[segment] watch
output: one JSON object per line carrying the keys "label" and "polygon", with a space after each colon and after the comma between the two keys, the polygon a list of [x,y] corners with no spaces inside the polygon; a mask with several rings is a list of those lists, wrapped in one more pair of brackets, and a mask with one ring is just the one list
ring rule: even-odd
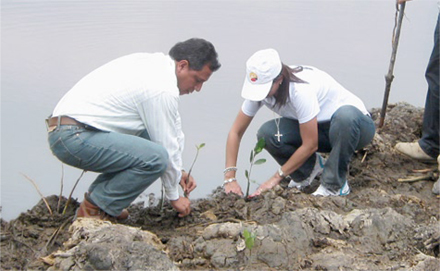
{"label": "watch", "polygon": [[278,169],[278,175],[283,178],[287,177],[286,176],[282,170],[281,167]]}

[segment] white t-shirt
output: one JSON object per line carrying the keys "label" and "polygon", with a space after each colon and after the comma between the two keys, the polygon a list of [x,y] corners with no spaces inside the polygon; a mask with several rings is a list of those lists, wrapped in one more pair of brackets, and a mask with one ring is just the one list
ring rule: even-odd
{"label": "white t-shirt", "polygon": [[364,114],[369,114],[361,100],[356,96],[347,90],[328,74],[314,67],[308,66],[303,66],[303,71],[294,74],[307,83],[290,83],[289,94],[289,98],[285,105],[281,107],[275,106],[275,97],[270,97],[258,102],[245,100],[242,105],[242,110],[244,114],[251,117],[255,116],[259,109],[264,105],[281,116],[292,119],[298,120],[299,123],[305,123],[316,117],[319,122],[330,120],[334,112],[343,105],[351,105],[356,107]]}
{"label": "white t-shirt", "polygon": [[134,135],[138,135],[146,129],[152,141],[162,145],[168,152],[170,158],[168,167],[162,178],[167,199],[174,200],[179,198],[178,185],[181,177],[182,161],[182,154],[184,143],[184,135],[181,128],[181,121],[178,109],[180,96],[175,73],[175,61],[168,56],[161,53],[136,53],[118,58],[96,69],[84,77],[70,90],[64,96],[53,111],[52,117],[65,115],[102,130]]}

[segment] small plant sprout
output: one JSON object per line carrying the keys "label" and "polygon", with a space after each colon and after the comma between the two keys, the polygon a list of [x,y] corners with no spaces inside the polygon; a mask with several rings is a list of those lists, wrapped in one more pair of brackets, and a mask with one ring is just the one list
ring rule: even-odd
{"label": "small plant sprout", "polygon": [[[195,157],[191,166],[188,172],[188,176],[186,182],[187,183],[188,183],[193,167],[197,159],[199,152],[199,150],[205,146],[205,143],[201,143],[200,145],[196,145],[196,149],[197,151]],[[188,197],[188,195],[185,190],[184,192],[184,196],[187,197]]]}
{"label": "small plant sprout", "polygon": [[263,138],[261,138],[257,143],[253,150],[251,151],[250,160],[250,166],[249,171],[247,170],[245,170],[245,176],[247,180],[246,199],[249,195],[249,192],[251,180],[250,178],[253,165],[258,165],[262,164],[266,162],[266,159],[263,158],[255,161],[255,157],[264,149],[265,145],[265,139]]}
{"label": "small plant sprout", "polygon": [[249,258],[248,265],[249,265],[252,259],[252,248],[254,247],[255,241],[256,236],[255,233],[251,232],[244,228],[243,235],[245,242],[245,246],[249,251]]}
{"label": "small plant sprout", "polygon": [[250,250],[251,251],[254,245],[256,236],[255,237],[255,233],[251,232],[246,229],[245,229],[243,233],[244,241],[245,239],[245,244],[246,248]]}

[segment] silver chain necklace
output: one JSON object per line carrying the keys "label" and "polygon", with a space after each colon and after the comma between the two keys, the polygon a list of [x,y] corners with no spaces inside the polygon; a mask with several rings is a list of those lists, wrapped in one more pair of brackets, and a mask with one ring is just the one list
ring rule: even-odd
{"label": "silver chain necklace", "polygon": [[274,119],[277,129],[277,133],[273,136],[277,137],[278,142],[280,142],[280,140],[281,136],[282,136],[284,135],[280,133],[279,125],[280,125],[281,118],[276,118],[275,114],[274,112],[275,119]]}

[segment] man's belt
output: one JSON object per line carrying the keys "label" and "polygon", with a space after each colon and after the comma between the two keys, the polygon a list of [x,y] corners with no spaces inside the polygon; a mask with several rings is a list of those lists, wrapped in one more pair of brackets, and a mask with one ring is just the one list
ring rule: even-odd
{"label": "man's belt", "polygon": [[81,127],[86,127],[86,125],[82,123],[77,121],[74,119],[67,116],[62,116],[58,117],[52,117],[47,119],[47,127],[49,132],[50,132],[56,129],[58,125],[73,125]]}
{"label": "man's belt", "polygon": [[[62,116],[60,117],[53,117],[48,119],[48,126],[51,127],[49,126],[67,125],[85,126],[86,125],[82,123],[77,121],[74,119],[67,116]],[[60,121],[58,124],[58,119],[60,119]]]}

